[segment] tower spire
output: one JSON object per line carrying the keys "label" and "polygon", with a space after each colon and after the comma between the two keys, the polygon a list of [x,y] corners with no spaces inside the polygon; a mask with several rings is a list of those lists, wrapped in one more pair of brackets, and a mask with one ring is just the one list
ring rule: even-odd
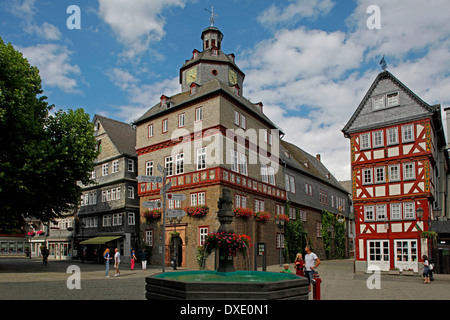
{"label": "tower spire", "polygon": [[207,11],[211,13],[210,21],[211,25],[212,28],[214,25],[215,19],[213,18],[218,16],[218,15],[214,13],[213,6],[211,6],[211,10],[205,9]]}

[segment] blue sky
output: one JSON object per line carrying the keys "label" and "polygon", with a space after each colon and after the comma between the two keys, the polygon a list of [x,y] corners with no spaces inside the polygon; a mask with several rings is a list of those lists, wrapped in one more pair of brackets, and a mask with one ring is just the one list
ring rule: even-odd
{"label": "blue sky", "polygon": [[[292,142],[313,155],[320,154],[325,165],[340,180],[350,179],[350,157],[349,142],[340,131],[348,121],[379,72],[379,61],[384,54],[390,71],[429,104],[440,103],[444,109],[450,105],[450,1],[446,0],[352,0],[341,1],[331,0],[221,0],[13,0],[0,7],[0,35],[5,42],[10,42],[34,65],[40,69],[45,94],[56,109],[82,108],[92,116],[99,114],[121,121],[131,122],[156,103],[162,94],[169,96],[180,92],[179,69],[192,54],[193,49],[201,49],[201,33],[209,24],[210,15],[206,10],[213,6],[216,14],[215,24],[224,34],[222,51],[236,54],[236,62],[246,75],[244,86],[244,96],[254,102],[264,102],[264,112],[286,132],[285,140]],[[80,7],[81,29],[68,29],[66,21],[73,14],[66,11],[71,4]],[[380,8],[380,29],[368,29],[367,24],[373,13],[366,10],[373,4]]]}

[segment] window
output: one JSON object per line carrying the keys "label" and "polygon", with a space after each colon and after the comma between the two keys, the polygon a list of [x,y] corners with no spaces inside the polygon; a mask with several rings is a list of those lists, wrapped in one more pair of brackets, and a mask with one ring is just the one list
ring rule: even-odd
{"label": "window", "polygon": [[269,182],[268,183],[272,185],[275,185],[275,175],[274,168],[272,167],[268,167],[268,178]]}
{"label": "window", "polygon": [[415,219],[415,216],[414,203],[404,203],[404,219]]}
{"label": "window", "polygon": [[286,191],[290,192],[295,193],[295,178],[292,176],[285,174],[285,181]]}
{"label": "window", "polygon": [[385,107],[384,104],[384,96],[380,96],[382,97],[376,97],[372,99],[372,110],[374,111],[382,109]]}
{"label": "window", "polygon": [[197,149],[197,170],[205,169],[206,167],[206,147],[201,148]]}
{"label": "window", "polygon": [[178,127],[180,127],[180,128],[185,126],[185,113],[182,113],[178,115]]}
{"label": "window", "polygon": [[263,211],[265,210],[264,206],[265,207],[264,201],[262,200],[255,199],[255,210],[253,211],[257,212],[259,211]]}
{"label": "window", "polygon": [[247,200],[246,196],[244,196],[236,194],[235,197],[235,208],[246,208],[247,206]]}
{"label": "window", "polygon": [[415,178],[415,164],[413,163],[405,163],[403,164],[404,172],[404,177],[403,175],[404,180],[414,180]]}
{"label": "window", "polygon": [[128,222],[127,220],[128,225],[135,225],[135,213],[129,212],[127,216],[128,216],[128,220],[127,218]]}
{"label": "window", "polygon": [[110,214],[106,215],[103,215],[103,226],[111,226],[112,224],[112,215]]}
{"label": "window", "polygon": [[184,154],[182,153],[176,155],[176,174],[180,174],[184,173]]}
{"label": "window", "polygon": [[234,124],[238,126],[240,125],[240,113],[235,110],[234,113],[235,117],[234,115]]}
{"label": "window", "polygon": [[149,229],[151,230],[146,230],[145,233],[145,242],[148,246],[153,247],[153,229]]}
{"label": "window", "polygon": [[102,169],[102,175],[104,176],[108,175],[108,163],[104,163],[106,164],[103,164]]}
{"label": "window", "polygon": [[399,105],[399,94],[397,93],[387,94],[387,107],[393,107]]}
{"label": "window", "polygon": [[394,203],[396,204],[391,204],[391,209],[390,216],[391,220],[401,220],[401,204],[399,203]]}
{"label": "window", "polygon": [[372,184],[373,180],[372,179],[372,173],[373,169],[363,169],[363,184]]}
{"label": "window", "polygon": [[119,162],[120,161],[117,160],[113,161],[112,166],[112,173],[115,173],[119,171]]}
{"label": "window", "polygon": [[153,166],[154,162],[152,161],[147,161],[145,165],[145,171],[147,176],[153,176]]}
{"label": "window", "polygon": [[384,183],[385,181],[385,167],[377,167],[379,168],[375,168],[375,182],[378,183]]}
{"label": "window", "polygon": [[203,107],[200,107],[195,109],[195,121],[202,121],[203,119]]}
{"label": "window", "polygon": [[241,174],[246,175],[248,174],[247,169],[247,156],[244,154],[240,154],[240,161],[239,165],[240,171]]}
{"label": "window", "polygon": [[376,207],[377,221],[385,221],[387,217],[386,212],[386,205],[377,205]]}
{"label": "window", "polygon": [[133,199],[134,199],[134,187],[132,186],[128,186],[128,198]]}
{"label": "window", "polygon": [[164,119],[163,121],[162,119],[162,133],[164,133],[168,132],[168,119]]}
{"label": "window", "polygon": [[360,146],[361,150],[365,149],[369,149],[371,148],[370,141],[370,133],[365,133],[367,134],[361,134],[360,136],[361,144]]}
{"label": "window", "polygon": [[241,128],[245,130],[246,128],[246,118],[245,116],[241,114],[240,117],[240,124]]}
{"label": "window", "polygon": [[197,192],[195,193],[191,193],[190,198],[190,205],[193,206],[202,205],[206,205],[205,199],[205,192]]}
{"label": "window", "polygon": [[311,184],[307,183],[305,183],[305,193],[308,195],[312,196],[313,194],[313,188]]}
{"label": "window", "polygon": [[290,207],[289,210],[289,219],[292,220],[296,220],[296,208],[292,207]]}
{"label": "window", "polygon": [[260,170],[261,174],[261,178],[262,182],[267,183],[268,183],[268,175],[267,166],[263,164],[261,164],[261,168]]}
{"label": "window", "polygon": [[128,158],[127,163],[128,172],[134,172],[134,161],[133,159],[129,159]]}
{"label": "window", "polygon": [[122,213],[116,213],[118,214],[113,214],[113,226],[123,225],[122,224]]}
{"label": "window", "polygon": [[235,150],[231,149],[230,151],[231,161],[231,170],[235,172],[239,172],[238,163],[238,154]]}
{"label": "window", "polygon": [[277,204],[276,207],[276,214],[284,214],[285,212],[285,207],[286,206]]}
{"label": "window", "polygon": [[387,144],[389,145],[393,145],[398,144],[398,128],[390,128],[392,129],[387,129]]}
{"label": "window", "polygon": [[378,147],[382,147],[384,146],[383,135],[383,131],[377,131],[373,133],[373,146],[374,148]]}
{"label": "window", "polygon": [[292,176],[289,177],[290,181],[290,187],[291,193],[295,193],[296,192],[295,185],[295,178]]}
{"label": "window", "polygon": [[285,185],[286,191],[290,192],[288,191],[290,191],[289,175],[285,174]]}
{"label": "window", "polygon": [[306,220],[306,211],[304,210],[299,210],[299,219],[300,219],[305,222]]}
{"label": "window", "polygon": [[322,223],[320,222],[316,222],[316,236],[317,238],[321,238],[322,236]]}
{"label": "window", "polygon": [[284,234],[280,233],[277,233],[277,240],[276,238],[277,244],[277,249],[283,249],[284,247]]}
{"label": "window", "polygon": [[153,125],[154,124],[150,124],[148,127],[148,135],[149,139],[151,136],[152,138],[154,134]]}
{"label": "window", "polygon": [[165,158],[165,167],[167,172],[167,176],[172,176],[173,174],[173,157],[171,156]]}
{"label": "window", "polygon": [[396,181],[400,181],[400,165],[392,165],[390,166],[389,167],[389,181],[394,182]]}
{"label": "window", "polygon": [[207,227],[199,227],[199,246],[203,246],[205,244],[205,240],[209,232],[209,228]]}
{"label": "window", "polygon": [[407,125],[402,127],[402,132],[403,142],[410,142],[414,141],[413,126],[414,125]]}
{"label": "window", "polygon": [[365,221],[373,221],[374,219],[374,207],[372,206],[366,206],[364,207]]}
{"label": "window", "polygon": [[372,241],[368,241],[368,247],[369,255],[368,257],[369,261],[373,261],[388,262],[389,260],[389,241],[382,241],[370,240]]}

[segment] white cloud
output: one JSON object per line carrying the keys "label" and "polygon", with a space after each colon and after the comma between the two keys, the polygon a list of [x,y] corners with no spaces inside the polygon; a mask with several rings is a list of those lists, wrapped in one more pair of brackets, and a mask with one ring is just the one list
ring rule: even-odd
{"label": "white cloud", "polygon": [[274,4],[260,14],[257,18],[258,22],[265,26],[269,27],[280,24],[287,25],[293,24],[305,18],[313,20],[317,19],[318,16],[323,15],[327,15],[334,6],[334,2],[330,0],[295,0],[285,8],[281,8]]}
{"label": "white cloud", "polygon": [[148,49],[151,43],[155,43],[161,40],[165,33],[164,31],[165,19],[162,13],[169,8],[174,6],[183,8],[186,0],[131,0],[127,1],[119,0],[99,0],[99,15],[112,29],[116,35],[119,42],[125,45],[126,49],[123,54],[130,59]]}
{"label": "white cloud", "polygon": [[64,46],[55,44],[42,44],[34,46],[19,48],[18,49],[31,64],[38,67],[43,83],[51,87],[57,87],[66,92],[77,92],[78,83],[74,76],[77,76],[81,74],[80,68],[76,65],[72,65],[70,62],[70,56],[71,52]]}
{"label": "white cloud", "polygon": [[160,81],[150,85],[146,84],[141,84],[139,80],[128,71],[120,68],[113,68],[106,73],[115,86],[119,87],[122,91],[126,93],[130,102],[129,105],[116,106],[114,107],[117,111],[117,117],[125,119],[126,122],[131,122],[144,114],[149,108],[154,106],[159,100],[162,94],[170,97],[180,92],[179,78],[177,77]]}

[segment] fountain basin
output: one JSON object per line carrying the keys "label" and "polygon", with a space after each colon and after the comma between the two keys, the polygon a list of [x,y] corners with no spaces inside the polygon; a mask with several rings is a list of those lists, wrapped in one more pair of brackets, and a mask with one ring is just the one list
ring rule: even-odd
{"label": "fountain basin", "polygon": [[292,274],[269,272],[247,271],[224,272],[210,271],[182,271],[180,272],[168,272],[162,273],[152,276],[146,278],[146,295],[147,299],[201,300],[308,300],[308,283],[306,279]]}

